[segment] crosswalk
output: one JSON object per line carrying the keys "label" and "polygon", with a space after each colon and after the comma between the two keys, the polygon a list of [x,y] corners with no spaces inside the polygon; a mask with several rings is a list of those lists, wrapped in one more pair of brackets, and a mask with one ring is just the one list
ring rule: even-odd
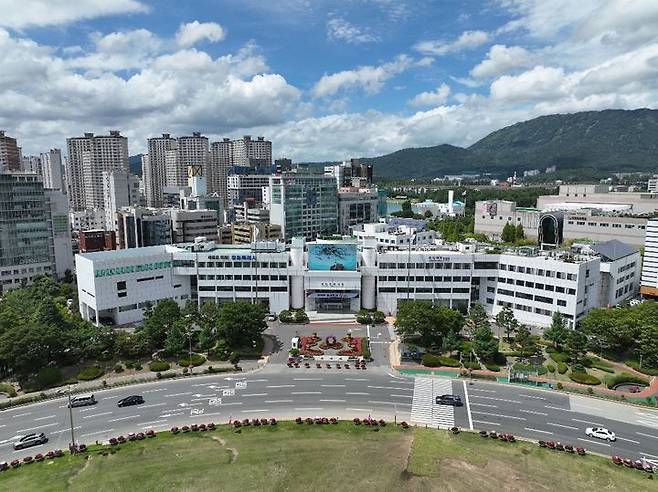
{"label": "crosswalk", "polygon": [[411,421],[415,423],[428,425],[434,427],[444,427],[446,428],[454,426],[454,407],[446,405],[436,405],[434,401],[437,395],[452,394],[452,384],[451,380],[443,378],[435,378],[415,377],[412,405]]}

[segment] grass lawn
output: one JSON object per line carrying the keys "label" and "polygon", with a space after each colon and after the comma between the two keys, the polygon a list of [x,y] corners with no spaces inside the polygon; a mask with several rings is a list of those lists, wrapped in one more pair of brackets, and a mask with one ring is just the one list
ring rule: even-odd
{"label": "grass lawn", "polygon": [[375,433],[371,428],[344,423],[337,425],[312,426],[281,422],[277,427],[244,428],[239,435],[226,426],[210,432],[173,435],[163,433],[154,439],[127,443],[113,448],[94,449],[85,455],[36,463],[0,473],[0,490],[76,491],[167,490],[278,491],[290,490],[317,491],[350,490],[380,491],[415,490],[451,490],[460,491],[489,490],[571,490],[588,491],[611,490],[657,490],[656,482],[648,480],[646,473],[617,467],[607,459],[591,456],[581,457],[544,449],[527,443],[504,443],[465,433],[454,436],[448,432],[419,428],[406,431],[389,425]]}

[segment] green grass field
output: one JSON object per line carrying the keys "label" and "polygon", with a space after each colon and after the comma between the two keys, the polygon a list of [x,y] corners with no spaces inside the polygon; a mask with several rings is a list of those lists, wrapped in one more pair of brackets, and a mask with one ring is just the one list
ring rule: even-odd
{"label": "green grass field", "polygon": [[372,428],[345,423],[316,426],[281,423],[275,427],[244,428],[239,434],[224,426],[214,431],[174,435],[164,433],[155,438],[109,447],[96,448],[83,455],[27,465],[0,473],[0,490],[31,491],[121,491],[125,490],[156,491],[184,490],[197,492],[211,490],[234,491],[314,491],[355,490],[363,491],[430,490],[478,491],[483,490],[514,491],[569,490],[590,491],[611,490],[658,491],[658,482],[647,478],[647,473],[616,467],[607,459],[594,456],[582,457],[544,449],[528,443],[504,443],[465,433],[454,436],[448,432],[420,428],[405,430],[389,425],[375,433]]}

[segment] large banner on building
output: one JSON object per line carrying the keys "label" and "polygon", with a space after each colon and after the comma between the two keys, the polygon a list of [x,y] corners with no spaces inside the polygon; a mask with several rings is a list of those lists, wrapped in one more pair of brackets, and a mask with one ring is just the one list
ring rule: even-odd
{"label": "large banner on building", "polygon": [[334,271],[356,270],[357,266],[357,248],[356,244],[345,244],[326,243],[322,244],[312,244],[308,246],[308,270]]}

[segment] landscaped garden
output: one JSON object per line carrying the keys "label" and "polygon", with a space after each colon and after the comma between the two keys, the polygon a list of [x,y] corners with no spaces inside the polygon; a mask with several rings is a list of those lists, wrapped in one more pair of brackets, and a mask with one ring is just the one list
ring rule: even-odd
{"label": "landscaped garden", "polygon": [[0,473],[0,487],[4,490],[74,491],[159,490],[214,490],[233,491],[256,490],[326,491],[343,489],[364,491],[431,490],[471,491],[476,490],[571,490],[575,487],[581,491],[620,490],[646,491],[655,490],[655,481],[647,479],[651,474],[613,463],[610,458],[559,451],[529,443],[496,439],[483,439],[476,434],[389,425],[355,425],[351,422],[331,423],[331,419],[311,419],[298,424],[291,422],[265,423],[235,426],[188,426],[150,438],[145,434],[115,439],[113,445],[91,446],[79,455],[44,456]]}
{"label": "landscaped garden", "polygon": [[356,337],[348,332],[344,337],[338,340],[336,336],[331,335],[327,336],[324,340],[315,333],[309,336],[303,336],[299,337],[299,344],[298,355],[314,357],[326,355],[348,357],[352,358],[369,356],[369,352],[367,346],[367,340],[363,337]]}

